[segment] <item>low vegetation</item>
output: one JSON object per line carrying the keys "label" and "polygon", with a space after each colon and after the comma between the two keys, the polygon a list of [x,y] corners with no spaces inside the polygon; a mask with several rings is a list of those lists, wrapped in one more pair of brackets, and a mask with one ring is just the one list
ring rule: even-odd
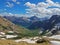
{"label": "low vegetation", "polygon": [[15,42],[12,40],[0,40],[0,45],[52,45],[50,43],[46,42],[38,44],[39,43],[32,44],[25,42],[18,42],[20,43]]}

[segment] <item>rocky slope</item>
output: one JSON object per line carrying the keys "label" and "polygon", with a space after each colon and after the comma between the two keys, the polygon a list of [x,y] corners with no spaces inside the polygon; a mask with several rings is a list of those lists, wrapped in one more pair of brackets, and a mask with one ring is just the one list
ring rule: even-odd
{"label": "rocky slope", "polygon": [[21,33],[23,32],[23,33],[27,31],[29,30],[27,29],[26,29],[20,26],[18,26],[14,24],[8,20],[0,16],[0,31],[13,31]]}

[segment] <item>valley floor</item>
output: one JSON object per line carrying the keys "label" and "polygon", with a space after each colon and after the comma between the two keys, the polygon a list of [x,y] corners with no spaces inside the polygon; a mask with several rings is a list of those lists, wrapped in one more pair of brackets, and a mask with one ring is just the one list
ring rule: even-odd
{"label": "valley floor", "polygon": [[47,43],[43,43],[39,44],[36,43],[32,44],[33,43],[22,42],[18,42],[18,43],[12,40],[0,40],[0,45],[52,45],[46,42]]}
{"label": "valley floor", "polygon": [[[60,38],[59,37],[60,37],[60,35],[55,35],[56,36],[46,37],[44,36],[44,38],[47,38],[45,40],[48,40],[49,39],[49,41],[46,42],[43,42],[43,43],[37,43],[36,40],[31,40],[31,38],[23,38],[24,39],[12,40],[12,39],[0,39],[0,45],[60,45]],[[37,37],[34,37],[37,38]],[[58,37],[57,36],[58,36]],[[39,38],[40,38],[40,37]],[[57,38],[56,38],[57,37]],[[59,39],[59,40],[58,40]]]}

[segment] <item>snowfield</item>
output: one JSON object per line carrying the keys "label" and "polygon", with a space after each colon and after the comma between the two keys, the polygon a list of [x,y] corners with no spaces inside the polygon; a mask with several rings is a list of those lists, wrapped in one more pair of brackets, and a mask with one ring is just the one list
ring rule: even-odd
{"label": "snowfield", "polygon": [[19,42],[24,41],[28,43],[36,43],[36,40],[26,39],[21,39],[19,40],[15,40],[15,42]]}
{"label": "snowfield", "polygon": [[17,35],[6,35],[6,38],[12,38],[17,37]]}
{"label": "snowfield", "polygon": [[[60,35],[54,35],[48,38],[56,39],[60,40]],[[60,45],[60,41],[50,41],[52,45]]]}
{"label": "snowfield", "polygon": [[50,41],[52,45],[60,45],[60,42],[58,41]]}
{"label": "snowfield", "polygon": [[[18,39],[20,40],[15,40],[15,42],[19,42],[24,41],[28,43],[36,43],[37,40],[25,39]],[[60,45],[60,41],[57,41],[51,40],[53,41],[50,41],[52,45]],[[48,38],[59,39],[60,40],[60,35],[55,35]],[[44,37],[46,37],[45,35]],[[34,37],[34,39],[35,39],[35,38]]]}
{"label": "snowfield", "polygon": [[60,41],[60,35],[55,35],[48,38],[59,39]]}

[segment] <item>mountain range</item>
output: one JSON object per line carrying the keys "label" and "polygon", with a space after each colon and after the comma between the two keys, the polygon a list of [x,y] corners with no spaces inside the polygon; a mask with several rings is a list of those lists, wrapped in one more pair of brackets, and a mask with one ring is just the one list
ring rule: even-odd
{"label": "mountain range", "polygon": [[27,28],[31,30],[40,29],[44,32],[48,30],[48,32],[56,32],[58,27],[59,27],[58,31],[59,30],[60,31],[60,16],[58,15],[54,15],[49,18],[48,17],[42,18],[38,18],[37,16],[27,17],[22,17],[10,16],[4,16],[4,18],[8,19],[10,21],[15,24],[19,25],[20,27],[20,25]]}
{"label": "mountain range", "polygon": [[36,28],[34,27],[39,28],[40,27],[46,30],[48,29],[52,29],[56,24],[60,23],[60,16],[58,15],[53,15],[51,18],[43,21],[37,21],[33,23],[28,27],[30,28],[34,28],[32,27]]}
{"label": "mountain range", "polygon": [[5,18],[9,20],[15,24],[20,25],[24,27],[28,27],[29,26],[33,23],[39,21],[43,21],[49,19],[45,17],[46,18],[38,18],[37,16],[27,17],[22,17],[10,16],[2,16]]}

